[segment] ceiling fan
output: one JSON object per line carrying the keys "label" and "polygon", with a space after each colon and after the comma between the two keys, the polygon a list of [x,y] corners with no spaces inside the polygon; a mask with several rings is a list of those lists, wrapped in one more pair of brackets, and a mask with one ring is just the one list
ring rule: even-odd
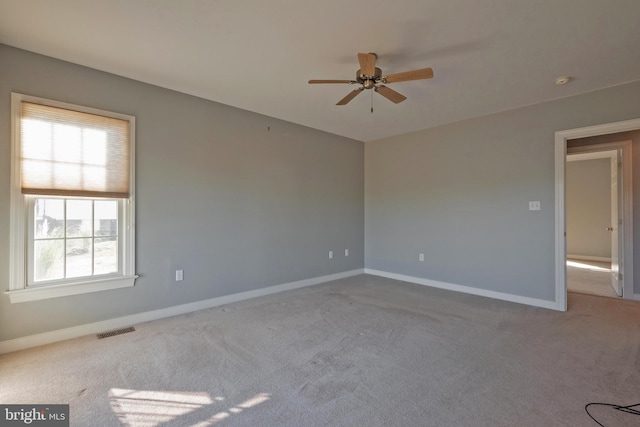
{"label": "ceiling fan", "polygon": [[366,89],[373,89],[373,90],[396,104],[406,100],[405,96],[386,86],[385,84],[408,81],[426,79],[432,78],[434,74],[432,68],[427,68],[391,74],[383,76],[381,69],[376,66],[377,55],[374,53],[358,53],[358,60],[361,68],[356,72],[356,80],[309,80],[308,84],[360,84],[361,86],[355,89],[335,104],[338,105],[345,105]]}

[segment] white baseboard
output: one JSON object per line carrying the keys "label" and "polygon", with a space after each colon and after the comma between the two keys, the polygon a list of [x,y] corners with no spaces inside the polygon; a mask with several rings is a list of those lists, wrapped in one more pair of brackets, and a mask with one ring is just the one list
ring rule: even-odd
{"label": "white baseboard", "polygon": [[364,273],[368,274],[393,279],[416,284],[475,295],[501,300],[554,310],[563,311],[563,308],[557,302],[521,296],[471,287],[432,280],[399,274],[392,273],[371,269],[365,268]]}
{"label": "white baseboard", "polygon": [[611,262],[611,258],[609,257],[602,257],[583,255],[573,255],[567,254],[566,257],[568,259],[572,259],[590,261],[592,261]]}
{"label": "white baseboard", "polygon": [[363,268],[349,271],[302,280],[234,294],[165,308],[102,321],[23,337],[4,341],[0,341],[0,354],[7,353],[69,339],[102,332],[150,321],[174,316],[231,303],[285,291],[314,285],[357,275],[365,273]]}

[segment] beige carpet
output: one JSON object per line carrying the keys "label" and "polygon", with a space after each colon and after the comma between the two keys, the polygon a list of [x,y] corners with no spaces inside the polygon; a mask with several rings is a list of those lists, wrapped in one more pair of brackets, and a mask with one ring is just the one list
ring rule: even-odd
{"label": "beige carpet", "polygon": [[595,295],[618,298],[618,296],[613,289],[611,285],[611,262],[606,262],[567,259],[567,288],[569,292],[574,292]]}
{"label": "beige carpet", "polygon": [[364,275],[312,287],[296,290],[139,325],[135,332],[100,340],[92,336],[0,356],[0,403],[70,403],[72,426],[457,426],[598,426],[584,409],[590,402],[613,405],[589,405],[589,411],[598,422],[606,427],[640,425],[640,372],[640,303],[570,293],[568,313],[561,313]]}

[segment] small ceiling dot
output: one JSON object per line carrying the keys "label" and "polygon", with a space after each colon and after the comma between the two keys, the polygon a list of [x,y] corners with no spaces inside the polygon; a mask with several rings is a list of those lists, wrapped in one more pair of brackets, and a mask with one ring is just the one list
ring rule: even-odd
{"label": "small ceiling dot", "polygon": [[555,79],[555,84],[558,85],[563,85],[567,83],[571,80],[571,77],[567,76],[563,76]]}

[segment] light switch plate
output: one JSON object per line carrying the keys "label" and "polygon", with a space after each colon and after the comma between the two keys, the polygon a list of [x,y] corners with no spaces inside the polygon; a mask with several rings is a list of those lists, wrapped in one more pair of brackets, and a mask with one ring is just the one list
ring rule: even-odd
{"label": "light switch plate", "polygon": [[529,201],[529,210],[532,211],[537,211],[541,210],[540,201]]}

